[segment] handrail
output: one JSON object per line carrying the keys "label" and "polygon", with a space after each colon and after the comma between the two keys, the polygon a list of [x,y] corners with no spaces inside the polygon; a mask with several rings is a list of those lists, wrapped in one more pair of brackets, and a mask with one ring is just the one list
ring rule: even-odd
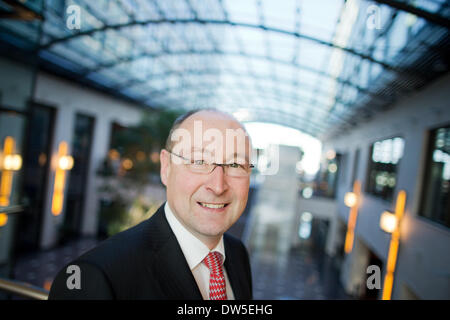
{"label": "handrail", "polygon": [[13,214],[22,213],[24,210],[24,206],[22,205],[14,205],[10,206],[4,206],[6,207],[0,206],[0,213],[5,213],[9,215]]}
{"label": "handrail", "polygon": [[0,291],[4,291],[8,293],[15,294],[26,298],[30,298],[34,300],[47,300],[49,292],[42,288],[37,287],[27,283],[13,280],[9,279],[0,278]]}

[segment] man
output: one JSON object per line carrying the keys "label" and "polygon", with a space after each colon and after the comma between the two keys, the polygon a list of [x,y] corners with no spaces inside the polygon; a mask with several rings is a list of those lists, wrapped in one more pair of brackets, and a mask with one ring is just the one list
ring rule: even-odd
{"label": "man", "polygon": [[[215,110],[196,110],[188,113],[175,121],[163,150],[160,155],[162,183],[166,186],[167,202],[161,206],[151,218],[106,240],[97,247],[70,263],[55,277],[48,299],[252,299],[251,271],[247,251],[240,241],[224,233],[236,222],[244,210],[247,202],[251,167],[251,142],[241,124],[231,116]],[[78,284],[75,274],[79,270]]]}

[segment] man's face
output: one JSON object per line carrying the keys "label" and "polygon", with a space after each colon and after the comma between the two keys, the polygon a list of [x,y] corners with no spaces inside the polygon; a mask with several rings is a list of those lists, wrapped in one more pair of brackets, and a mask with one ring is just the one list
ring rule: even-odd
{"label": "man's face", "polygon": [[[187,229],[201,240],[217,239],[236,222],[244,210],[247,202],[250,176],[236,177],[225,175],[223,167],[216,167],[210,174],[193,173],[179,158],[164,149],[161,153],[161,178],[163,183],[167,188],[167,200],[178,219]],[[189,159],[199,160],[203,159],[210,163],[241,163],[245,161],[250,164],[250,142],[247,136],[243,138],[244,132],[240,124],[233,119],[220,113],[209,111],[201,111],[186,119],[179,128],[190,135],[191,139],[181,139],[170,151]],[[226,134],[232,131],[242,134],[236,139]],[[203,145],[196,145],[193,138],[198,138],[200,132]],[[208,138],[212,131],[214,140]],[[220,134],[221,138],[216,137]]]}

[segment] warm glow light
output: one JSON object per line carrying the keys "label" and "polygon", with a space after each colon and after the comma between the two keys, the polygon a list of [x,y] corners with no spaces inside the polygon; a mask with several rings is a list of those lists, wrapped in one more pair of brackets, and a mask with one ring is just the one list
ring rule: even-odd
{"label": "warm glow light", "polygon": [[122,163],[122,165],[125,170],[129,170],[133,168],[133,161],[131,159],[125,158]]}
{"label": "warm glow light", "polygon": [[393,285],[393,274],[391,273],[387,273],[385,276],[383,289],[382,300],[390,300],[391,296],[392,289]]}
{"label": "warm glow light", "polygon": [[47,155],[45,153],[41,152],[39,155],[38,160],[38,162],[40,166],[44,166],[46,164],[47,160]]}
{"label": "warm glow light", "polygon": [[16,171],[20,170],[22,166],[22,158],[20,155],[16,154],[8,154],[10,155],[5,155],[3,161],[3,170],[7,170]]}
{"label": "warm glow light", "polygon": [[8,206],[10,203],[10,198],[13,179],[13,172],[21,169],[22,163],[22,159],[20,155],[14,154],[15,144],[15,139],[9,136],[5,138],[4,143],[2,155],[0,159],[0,169],[2,170],[0,182],[0,206]]}
{"label": "warm glow light", "polygon": [[3,213],[0,213],[0,227],[2,227],[6,225],[8,220],[8,218],[7,214]]}
{"label": "warm glow light", "polygon": [[158,163],[160,159],[160,155],[159,152],[158,152],[154,151],[156,152],[152,152],[150,156],[151,161],[154,163]]}
{"label": "warm glow light", "polygon": [[55,176],[54,190],[52,204],[52,211],[53,215],[57,216],[58,215],[62,212],[64,196],[65,178],[65,171],[61,169],[57,169]]}
{"label": "warm glow light", "polygon": [[12,179],[12,172],[10,171],[3,171],[2,176],[0,184],[0,206],[8,206],[9,204],[9,198],[11,193]]}
{"label": "warm glow light", "polygon": [[[394,274],[396,266],[397,259],[400,240],[400,223],[403,216],[405,207],[406,199],[406,193],[403,189],[398,193],[395,210],[395,215],[391,213],[387,212],[383,212],[382,217],[385,216],[384,219],[389,220],[393,219],[387,215],[394,216],[395,220],[395,225],[392,231],[392,234],[389,249],[386,267],[386,272],[383,289],[382,300],[390,300],[392,293],[394,278]],[[389,222],[385,222],[388,223],[393,224],[393,221]],[[380,227],[382,223],[380,219]]]}
{"label": "warm glow light", "polygon": [[108,153],[109,158],[114,161],[114,160],[118,160],[120,157],[120,153],[115,149],[111,149]]}
{"label": "warm glow light", "polygon": [[397,219],[395,215],[387,211],[386,211],[382,213],[380,219],[380,228],[384,231],[388,233],[393,233],[397,226]]}
{"label": "warm glow light", "polygon": [[71,170],[73,167],[74,161],[72,156],[64,155],[66,156],[61,156],[58,161],[58,165],[59,169],[64,170]]}
{"label": "warm glow light", "polygon": [[357,197],[355,193],[353,192],[347,192],[345,195],[344,199],[344,203],[347,207],[351,207],[350,208],[355,206],[357,202]]}
{"label": "warm glow light", "polygon": [[145,157],[145,153],[142,151],[138,151],[136,154],[136,159],[139,161],[144,161],[146,156]]}
{"label": "warm glow light", "polygon": [[347,254],[351,252],[353,247],[354,238],[358,212],[359,199],[361,191],[361,183],[357,180],[356,180],[353,187],[353,191],[346,194],[344,201],[346,205],[350,207],[350,209],[347,226],[347,231],[344,246],[344,250]]}
{"label": "warm glow light", "polygon": [[54,216],[58,216],[62,212],[64,200],[64,193],[66,177],[66,171],[67,171],[73,168],[74,161],[72,156],[67,155],[68,151],[68,146],[66,142],[62,141],[59,145],[57,159],[57,163],[55,175],[54,186],[51,211]]}
{"label": "warm glow light", "polygon": [[336,152],[333,150],[329,150],[326,152],[326,156],[328,160],[331,160],[335,158],[336,156]]}

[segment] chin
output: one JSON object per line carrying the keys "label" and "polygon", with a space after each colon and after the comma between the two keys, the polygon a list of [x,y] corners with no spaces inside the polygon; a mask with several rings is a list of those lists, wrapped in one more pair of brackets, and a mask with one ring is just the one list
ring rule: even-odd
{"label": "chin", "polygon": [[203,225],[201,229],[200,227],[199,230],[203,235],[210,237],[215,237],[222,236],[229,228],[222,225],[214,225],[208,224],[210,225]]}

